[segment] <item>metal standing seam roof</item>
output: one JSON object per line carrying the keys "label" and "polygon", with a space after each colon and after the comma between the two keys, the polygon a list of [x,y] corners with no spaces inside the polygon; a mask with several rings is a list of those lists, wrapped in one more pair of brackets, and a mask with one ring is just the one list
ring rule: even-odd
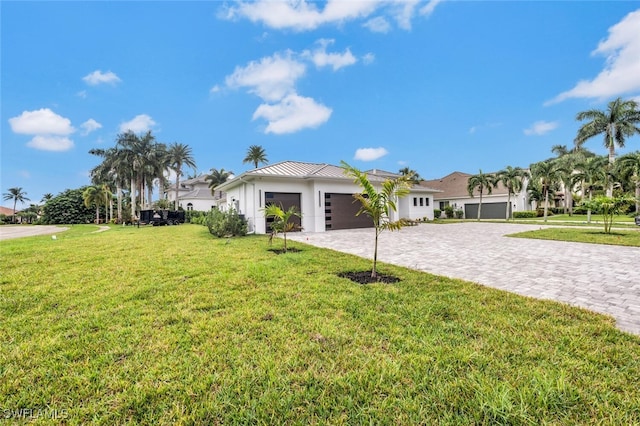
{"label": "metal standing seam roof", "polygon": [[[264,166],[260,168],[248,171],[235,178],[224,183],[219,187],[225,187],[234,182],[245,177],[279,177],[303,179],[311,179],[315,178],[334,179],[349,181],[353,182],[353,179],[344,173],[344,168],[326,163],[311,163],[291,161],[284,161],[275,164]],[[370,181],[377,182],[382,182],[390,178],[388,171],[384,175],[380,175],[367,171]],[[428,188],[414,185],[414,189],[425,191],[440,192],[436,189]]]}

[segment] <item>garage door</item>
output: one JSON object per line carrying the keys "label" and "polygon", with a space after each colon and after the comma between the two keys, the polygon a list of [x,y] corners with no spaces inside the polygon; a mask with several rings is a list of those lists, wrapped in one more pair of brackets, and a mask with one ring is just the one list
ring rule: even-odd
{"label": "garage door", "polygon": [[325,229],[330,230],[364,228],[373,227],[373,223],[370,217],[364,214],[356,216],[361,206],[360,202],[354,199],[352,194],[325,193]]}
{"label": "garage door", "polygon": [[[499,203],[482,203],[481,215],[481,219],[505,219],[506,215],[507,202],[501,202]],[[465,204],[465,219],[477,219],[479,203],[474,204]]]}
{"label": "garage door", "polygon": [[[278,205],[285,211],[295,205],[297,212],[301,213],[300,193],[289,193],[269,192],[265,192],[265,206],[272,204]],[[300,217],[295,216],[290,219],[289,223],[292,222],[296,225],[295,230],[301,230],[301,221]],[[265,218],[266,222],[266,231],[271,233],[271,228],[270,226],[274,219],[273,217]]]}

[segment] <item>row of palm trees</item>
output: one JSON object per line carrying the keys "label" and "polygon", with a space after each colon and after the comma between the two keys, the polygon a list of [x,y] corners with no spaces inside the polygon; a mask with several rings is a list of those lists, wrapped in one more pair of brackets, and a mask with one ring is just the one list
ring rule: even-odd
{"label": "row of palm trees", "polygon": [[[529,170],[510,166],[494,174],[477,173],[469,178],[467,190],[472,197],[476,189],[480,196],[478,220],[481,216],[482,198],[484,193],[491,194],[493,189],[501,182],[507,190],[508,196],[506,219],[510,217],[510,197],[522,189],[525,180],[529,180],[528,191],[530,199],[544,205],[544,217],[546,221],[551,195],[560,188],[564,189],[565,208],[572,215],[573,203],[573,194],[577,189],[591,200],[595,191],[604,190],[607,196],[611,198],[615,189],[622,193],[635,193],[636,202],[635,211],[640,215],[640,151],[625,155],[616,160],[615,147],[624,147],[627,138],[640,133],[640,112],[637,102],[618,98],[607,105],[606,111],[589,110],[578,113],[575,119],[585,122],[579,129],[574,140],[574,147],[570,149],[565,145],[555,145],[551,150],[557,157],[532,164]],[[583,147],[586,141],[601,134],[608,153],[607,157],[598,156]],[[588,210],[588,221],[590,221],[590,210]]]}
{"label": "row of palm trees", "polygon": [[187,145],[176,142],[169,145],[158,142],[150,131],[141,136],[129,131],[117,136],[115,146],[108,149],[91,149],[90,153],[102,158],[102,162],[91,171],[92,182],[96,188],[87,197],[91,204],[96,204],[104,197],[112,208],[112,196],[106,196],[115,189],[117,204],[117,216],[118,222],[122,222],[123,214],[122,209],[124,188],[128,188],[129,204],[131,211],[131,218],[135,217],[137,207],[151,207],[154,186],[164,187],[167,181],[167,171],[173,171],[176,175],[176,193],[175,208],[177,208],[177,194],[180,178],[183,174],[185,166],[195,169],[196,165],[191,148]]}

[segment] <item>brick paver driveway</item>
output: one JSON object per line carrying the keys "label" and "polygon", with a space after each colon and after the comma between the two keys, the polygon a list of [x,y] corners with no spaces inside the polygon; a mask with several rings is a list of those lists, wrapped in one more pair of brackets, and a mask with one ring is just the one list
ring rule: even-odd
{"label": "brick paver driveway", "polygon": [[[399,232],[385,232],[381,235],[378,257],[380,261],[441,275],[468,280],[488,286],[542,299],[552,299],[613,316],[621,330],[640,335],[640,248],[526,239],[504,237],[508,234],[541,228],[537,225],[502,224],[466,222],[438,225],[425,224],[406,228]],[[325,232],[288,234],[291,239],[372,259],[374,232],[371,228]]]}

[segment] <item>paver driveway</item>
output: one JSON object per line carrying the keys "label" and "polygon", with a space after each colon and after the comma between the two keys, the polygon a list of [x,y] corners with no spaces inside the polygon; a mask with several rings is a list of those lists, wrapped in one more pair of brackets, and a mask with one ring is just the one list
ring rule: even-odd
{"label": "paver driveway", "polygon": [[[526,239],[504,237],[508,234],[542,228],[536,225],[502,224],[465,222],[439,225],[422,225],[405,228],[399,232],[385,232],[381,234],[378,257],[380,261],[441,275],[468,280],[488,286],[542,299],[552,299],[613,316],[621,330],[640,335],[640,248]],[[372,259],[374,232],[371,228],[313,233],[287,234],[291,239]]]}

